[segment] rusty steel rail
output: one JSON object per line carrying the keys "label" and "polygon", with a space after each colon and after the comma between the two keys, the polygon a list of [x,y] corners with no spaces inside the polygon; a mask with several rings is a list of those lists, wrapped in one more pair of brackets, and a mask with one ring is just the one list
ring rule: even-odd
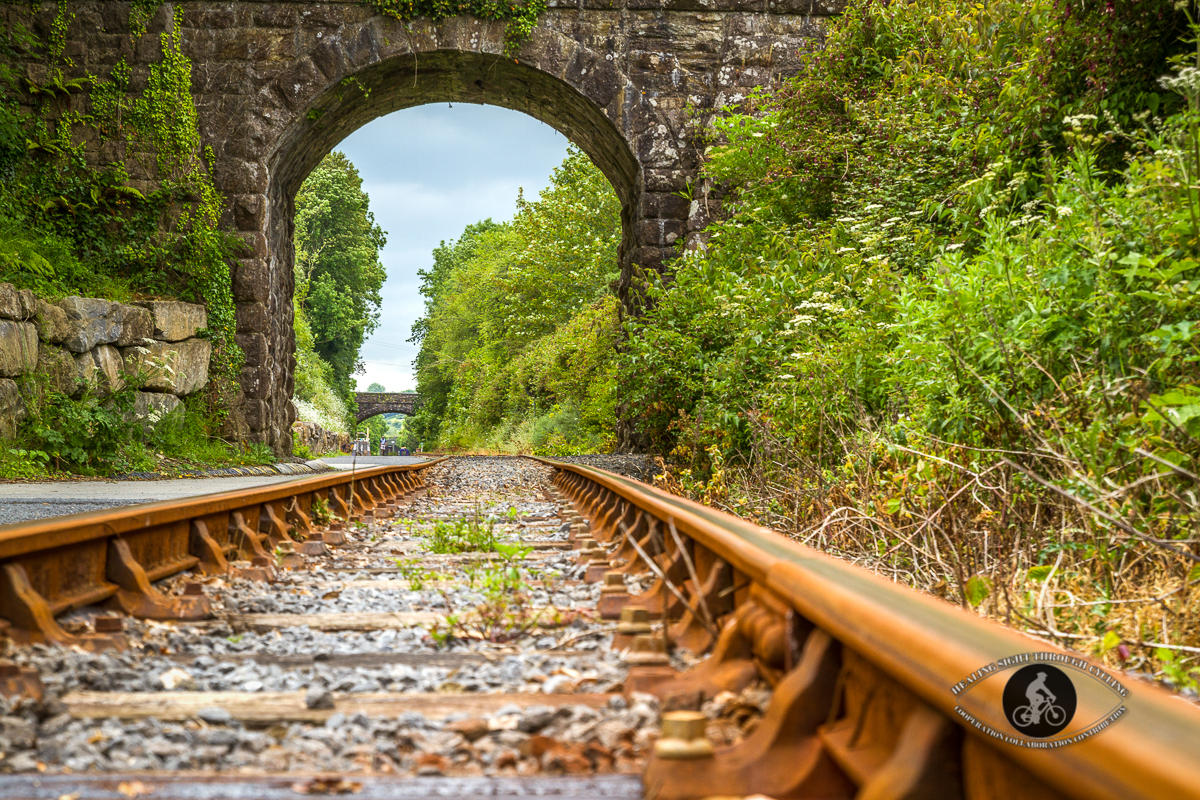
{"label": "rusty steel rail", "polygon": [[[793,542],[773,531],[602,470],[540,458],[557,469],[553,480],[592,524],[591,571],[649,572],[658,578],[646,593],[628,596],[621,576],[605,578],[602,615],[621,615],[620,633],[634,649],[628,684],[654,693],[676,708],[762,678],[775,685],[771,705],[755,732],[741,744],[712,752],[700,714],[667,714],[657,752],[646,771],[647,798],[670,800],[759,793],[775,798],[1076,798],[1080,800],[1200,798],[1200,708],[1159,688],[1108,673],[1092,662]],[[1124,713],[1091,737],[1055,749],[1036,749],[986,734],[960,714],[964,711],[996,732],[1016,735],[1003,710],[1004,669],[956,696],[951,687],[1000,659],[1029,653],[1076,657],[1078,709],[1064,736],[1104,721],[1124,702]],[[688,672],[674,673],[649,635],[646,617],[666,618],[667,637],[676,645],[712,655]],[[1115,679],[1128,691],[1124,698],[1108,684]]]}
{"label": "rusty steel rail", "polygon": [[299,552],[324,553],[325,543],[338,544],[345,538],[338,530],[325,531],[321,537],[299,542],[317,533],[313,521],[314,506],[348,520],[423,488],[422,471],[445,459],[415,464],[373,467],[288,481],[265,486],[168,501],[155,502],[0,526],[0,633],[18,643],[49,642],[95,649],[124,645],[118,621],[98,617],[93,633],[71,634],[55,621],[56,615],[101,602],[130,615],[151,619],[202,619],[212,616],[207,599],[201,595],[164,595],[151,583],[196,567],[206,575],[226,574],[232,560],[249,560],[253,566],[240,570],[245,577],[266,579],[281,561],[298,558]]}

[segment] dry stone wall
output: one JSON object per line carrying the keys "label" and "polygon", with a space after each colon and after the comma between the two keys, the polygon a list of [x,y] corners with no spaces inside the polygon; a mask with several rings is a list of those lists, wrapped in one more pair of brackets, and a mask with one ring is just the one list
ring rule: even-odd
{"label": "dry stone wall", "polygon": [[148,421],[179,407],[182,398],[206,386],[211,348],[208,340],[197,336],[208,324],[204,306],[174,301],[154,301],[137,304],[124,304],[95,298],[67,297],[54,304],[9,284],[0,284],[0,439],[11,439],[28,413],[26,379],[37,377],[44,385],[74,398],[89,390],[103,396],[125,387],[129,381],[138,381],[134,413]]}
{"label": "dry stone wall", "polygon": [[295,444],[307,448],[315,457],[332,453],[345,453],[350,451],[352,444],[351,436],[346,433],[337,433],[326,430],[320,426],[307,421],[297,420],[292,427]]}

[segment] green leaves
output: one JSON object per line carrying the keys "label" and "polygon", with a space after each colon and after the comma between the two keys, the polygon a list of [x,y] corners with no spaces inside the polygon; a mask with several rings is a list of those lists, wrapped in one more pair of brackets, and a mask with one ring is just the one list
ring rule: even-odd
{"label": "green leaves", "polygon": [[494,550],[501,555],[507,561],[521,561],[528,557],[533,551],[532,547],[519,544],[511,544],[497,543]]}
{"label": "green leaves", "polygon": [[1050,576],[1053,571],[1053,565],[1039,565],[1029,569],[1027,573],[1027,580],[1037,582],[1043,582]]}
{"label": "green leaves", "polygon": [[584,154],[572,147],[536,202],[519,197],[513,222],[497,226],[489,220],[468,227],[460,238],[435,249],[432,269],[421,272],[427,315],[414,325],[412,341],[422,344],[417,360],[418,388],[426,402],[410,428],[429,441],[437,437],[442,446],[488,446],[559,453],[603,446],[614,425],[613,395],[614,345],[619,333],[616,304],[608,288],[617,275],[617,248],[620,237],[620,205],[606,179]]}
{"label": "green leaves", "polygon": [[102,474],[146,468],[145,455],[139,446],[141,439],[139,424],[132,414],[135,390],[128,385],[104,397],[87,391],[78,400],[54,391],[46,391],[44,401],[35,405],[31,419],[25,424],[25,431],[34,447],[30,449],[41,454],[43,463],[85,474]]}
{"label": "green leaves", "polygon": [[1154,395],[1143,401],[1144,412],[1142,422],[1155,429],[1161,429],[1165,427],[1185,432],[1188,436],[1200,437],[1200,387],[1188,385],[1161,395]]}
{"label": "green leaves", "polygon": [[495,521],[488,519],[482,519],[477,511],[473,516],[460,518],[449,521],[438,521],[428,538],[429,551],[436,554],[455,554],[469,552],[498,552],[499,545],[494,531]]}
{"label": "green leaves", "polygon": [[965,600],[973,607],[977,607],[983,603],[991,593],[991,580],[983,576],[976,575],[967,580],[965,587]]}
{"label": "green leaves", "polygon": [[2,448],[0,452],[0,479],[10,480],[17,479],[36,479],[46,475],[50,459],[50,455],[44,451],[21,448]]}
{"label": "green leaves", "polygon": [[[361,366],[358,353],[364,340],[379,324],[382,285],[387,275],[378,257],[387,236],[375,222],[356,167],[337,150],[326,157],[306,179],[296,197],[295,235],[297,296],[304,320],[297,318],[298,350],[308,347],[329,367],[327,372],[308,360],[303,385],[297,388],[298,398],[313,402],[322,392],[325,383],[344,399],[349,399],[351,375]],[[308,325],[303,345],[299,342],[302,326]]]}
{"label": "green leaves", "polygon": [[452,0],[364,0],[364,4],[372,7],[379,13],[406,22],[423,16],[435,22],[448,17],[459,16],[473,16],[486,20],[506,20],[504,55],[513,57],[522,42],[529,37],[541,13],[545,8],[545,0]]}

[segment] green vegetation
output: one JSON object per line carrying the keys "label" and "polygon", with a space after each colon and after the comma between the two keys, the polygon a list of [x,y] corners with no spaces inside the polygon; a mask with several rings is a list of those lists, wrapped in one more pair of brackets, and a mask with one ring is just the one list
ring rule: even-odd
{"label": "green vegetation", "polygon": [[419,558],[404,559],[396,558],[394,561],[400,574],[408,582],[410,591],[423,591],[429,583],[443,580],[445,576],[440,572],[425,568]]}
{"label": "green vegetation", "polygon": [[[201,146],[196,111],[191,95],[192,65],[182,51],[179,8],[169,29],[160,36],[163,60],[151,66],[144,88],[135,92],[130,88],[130,69],[122,59],[107,78],[67,79],[66,71],[76,66],[68,54],[66,31],[73,13],[63,1],[45,42],[19,24],[0,33],[0,279],[53,300],[71,293],[125,301],[137,297],[176,297],[208,305],[209,335],[214,345],[204,431],[215,431],[224,416],[243,357],[233,340],[234,322],[230,264],[241,244],[218,227],[223,201],[211,183],[212,155]],[[121,156],[99,170],[86,161],[85,142],[91,140],[113,147]],[[40,83],[23,76],[15,65],[29,56],[42,56],[48,67]],[[15,98],[22,93],[33,97],[33,113],[21,113]],[[134,187],[131,173],[151,179],[154,189],[144,190]]]}
{"label": "green vegetation", "polygon": [[401,21],[407,25],[413,19],[422,17],[434,22],[453,16],[472,16],[485,20],[506,22],[503,54],[512,57],[519,47],[530,35],[546,5],[544,0],[517,0],[510,2],[491,0],[455,0],[451,3],[444,0],[364,0],[379,13]]}
{"label": "green vegetation", "polygon": [[334,516],[327,498],[313,496],[309,513],[314,524],[319,525],[327,525],[333,520]]}
{"label": "green vegetation", "polygon": [[474,515],[450,521],[437,521],[432,532],[428,536],[427,546],[430,552],[437,554],[455,554],[469,552],[497,552],[498,541],[494,531],[495,521],[482,518],[477,510]]}
{"label": "green vegetation", "polygon": [[377,327],[385,272],[378,258],[387,236],[375,222],[356,167],[341,153],[334,151],[306,179],[296,197],[295,239],[295,293],[294,298],[297,366],[294,400],[301,418],[333,432],[347,433],[354,431],[354,374],[363,368],[358,353],[365,338]]}
{"label": "green vegetation", "polygon": [[415,363],[424,405],[406,425],[410,441],[424,441],[427,446],[551,453],[604,449],[612,446],[614,421],[615,345],[620,336],[616,301],[608,287],[616,277],[616,251],[620,236],[620,205],[605,178],[582,153],[573,148],[537,201],[518,199],[515,219],[503,225],[487,221],[468,226],[461,237],[436,249],[432,269],[421,272],[427,314],[414,325],[412,340],[422,346]]}
{"label": "green vegetation", "polygon": [[[151,65],[143,87],[134,91],[133,71],[123,59],[108,75],[74,79],[66,34],[73,12],[64,1],[44,42],[19,24],[0,33],[0,278],[51,300],[73,294],[125,301],[165,296],[204,303],[210,313],[207,335],[214,343],[209,382],[199,403],[189,398],[186,424],[173,424],[162,442],[123,434],[124,425],[109,425],[110,418],[128,418],[120,393],[106,398],[91,394],[72,402],[29,400],[37,406],[14,451],[61,453],[45,459],[50,467],[91,471],[147,469],[156,447],[168,464],[237,463],[250,456],[218,439],[244,358],[233,340],[234,318],[230,265],[243,246],[218,226],[225,205],[210,179],[216,154],[202,146],[192,94],[192,64],[183,53],[180,7],[161,40],[163,60]],[[371,217],[356,169],[341,154],[333,153],[309,176],[296,200],[297,340],[296,400],[302,417],[335,432],[352,425],[353,374],[358,367],[358,347],[377,322],[383,271],[377,258],[384,236]],[[140,37],[158,4],[138,2],[129,10],[131,37]],[[42,462],[9,453],[0,472],[13,475],[35,472]],[[100,169],[87,161],[85,142],[101,144],[117,156]],[[29,57],[47,62],[46,78],[34,83],[18,65]],[[73,443],[51,441],[56,428],[86,433]],[[17,105],[20,94],[33,97],[33,110]]]}
{"label": "green vegetation", "polygon": [[351,376],[362,367],[357,355],[363,341],[378,325],[381,289],[386,275],[378,254],[386,242],[386,235],[375,222],[357,170],[342,153],[334,151],[307,177],[295,199],[296,295],[311,328],[314,350],[332,370],[332,388],[342,393],[352,391]]}
{"label": "green vegetation", "polygon": [[135,413],[137,376],[127,374],[124,387],[105,393],[89,389],[74,398],[47,387],[35,378],[24,380],[23,389],[29,415],[22,424],[16,446],[0,447],[0,479],[39,479],[61,472],[88,475],[107,475],[134,472],[156,472],[168,474],[220,464],[251,465],[274,463],[275,457],[265,445],[232,445],[206,434],[203,396],[195,395],[185,399],[183,406],[163,415],[151,412],[145,420],[137,420]]}
{"label": "green vegetation", "polygon": [[523,564],[532,548],[500,545],[497,551],[501,558],[492,562],[475,562],[463,568],[470,587],[481,594],[481,602],[468,610],[456,611],[448,592],[441,592],[449,612],[444,622],[433,627],[430,635],[439,646],[445,646],[456,639],[501,642],[515,641],[540,629],[564,626],[578,618],[576,612],[563,612],[551,606],[535,607],[531,605],[531,588],[525,577],[532,572]]}
{"label": "green vegetation", "polygon": [[[182,51],[180,8],[159,38],[163,55],[134,90],[129,65],[122,59],[109,75],[77,77],[67,33],[74,11],[62,1],[44,40],[19,23],[0,31],[0,279],[52,301],[71,294],[125,301],[162,296],[206,304],[213,350],[208,387],[150,433],[131,421],[132,390],[103,395],[94,387],[75,399],[49,391],[33,378],[21,390],[30,413],[13,446],[0,447],[0,478],[30,478],[60,469],[92,474],[262,460],[262,453],[248,454],[217,439],[234,394],[243,356],[233,340],[234,320],[230,264],[241,251],[240,241],[218,228],[224,202],[211,181],[213,153],[202,146],[191,90],[192,64]],[[155,4],[135,3],[130,12],[131,39],[139,37]],[[99,168],[88,160],[87,143],[107,148],[109,161]],[[46,67],[44,74],[24,71],[21,63],[39,59]]]}
{"label": "green vegetation", "polygon": [[859,0],[831,26],[827,44],[791,82],[752,97],[745,113],[719,121],[706,169],[729,190],[706,252],[687,254],[670,283],[649,287],[653,311],[630,325],[619,393],[654,446],[679,464],[667,484],[960,603],[1106,657],[1167,668],[1163,655],[1200,642],[1194,486],[1200,455],[1200,194],[1200,51],[1177,44],[1187,22],[1171,2],[1094,3]]}

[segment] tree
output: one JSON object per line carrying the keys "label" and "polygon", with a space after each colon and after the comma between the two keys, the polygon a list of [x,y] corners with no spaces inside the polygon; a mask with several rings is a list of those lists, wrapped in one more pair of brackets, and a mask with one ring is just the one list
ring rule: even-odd
{"label": "tree", "polygon": [[422,346],[416,361],[419,389],[425,403],[407,429],[431,444],[474,447],[486,440],[505,445],[489,433],[506,420],[513,423],[547,417],[530,439],[545,440],[552,429],[560,431],[562,440],[579,442],[584,435],[598,440],[612,424],[610,374],[617,315],[609,287],[618,274],[617,248],[621,237],[620,203],[604,176],[581,151],[572,147],[563,163],[553,173],[550,186],[534,201],[519,197],[513,221],[498,225],[489,220],[468,227],[460,238],[434,250],[434,267],[421,273],[427,313],[414,327],[412,340]]}
{"label": "tree", "polygon": [[363,369],[358,353],[364,340],[378,325],[382,286],[386,276],[378,254],[386,242],[386,234],[375,222],[357,170],[344,154],[334,151],[308,176],[296,197],[295,236],[296,292],[312,330],[315,350],[332,369],[334,388],[347,398],[351,390],[351,375]]}
{"label": "tree", "polygon": [[372,382],[369,386],[366,391],[373,393],[383,393],[387,391],[382,384],[376,382]]}
{"label": "tree", "polygon": [[425,298],[426,314],[414,322],[410,342],[422,346],[413,364],[417,372],[418,388],[423,397],[423,406],[408,425],[414,439],[431,442],[436,439],[441,418],[447,405],[452,382],[438,367],[444,356],[435,348],[424,345],[431,321],[437,315],[446,297],[446,287],[456,269],[470,262],[474,255],[481,236],[501,226],[489,219],[468,225],[458,240],[442,241],[433,252],[433,266],[428,270],[419,270],[418,274],[422,280],[420,291]]}
{"label": "tree", "polygon": [[520,248],[499,272],[498,280],[502,305],[502,335],[515,344],[546,335],[592,303],[610,293],[610,284],[618,278],[617,250],[621,236],[620,203],[608,181],[583,152],[572,146],[562,164],[554,170],[549,187],[533,202],[519,195],[512,227]]}

